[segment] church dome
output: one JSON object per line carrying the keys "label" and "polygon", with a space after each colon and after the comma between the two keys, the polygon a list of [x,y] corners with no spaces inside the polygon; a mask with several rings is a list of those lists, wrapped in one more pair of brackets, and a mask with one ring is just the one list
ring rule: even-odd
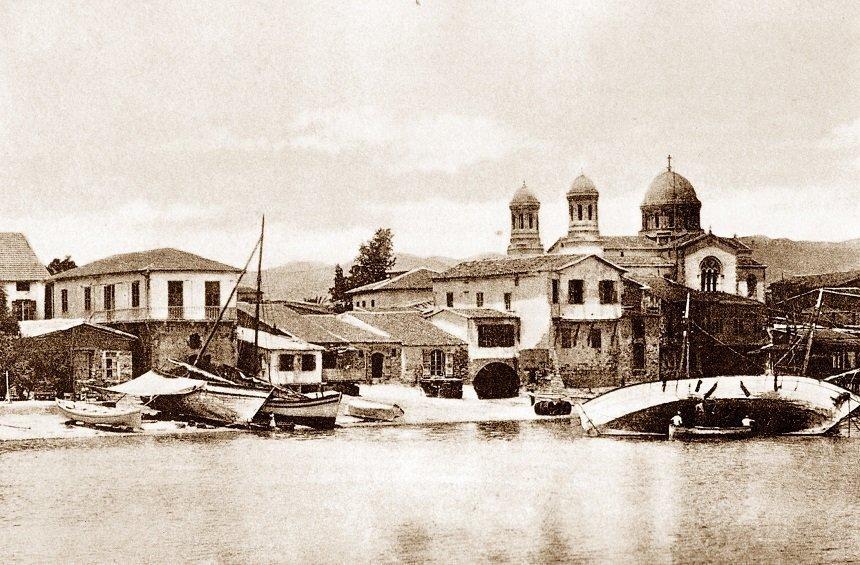
{"label": "church dome", "polygon": [[656,206],[670,204],[700,204],[693,186],[687,179],[673,171],[667,170],[655,177],[651,183],[647,191],[642,206]]}
{"label": "church dome", "polygon": [[581,173],[573,182],[567,193],[569,195],[598,195],[598,190],[592,181],[588,177]]}
{"label": "church dome", "polygon": [[535,204],[539,205],[540,203],[538,199],[532,191],[526,186],[524,181],[523,184],[515,193],[511,201],[511,205],[530,204]]}

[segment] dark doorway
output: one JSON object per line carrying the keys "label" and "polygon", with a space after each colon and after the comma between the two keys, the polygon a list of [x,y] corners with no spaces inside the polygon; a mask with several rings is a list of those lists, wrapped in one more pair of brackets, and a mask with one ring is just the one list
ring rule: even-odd
{"label": "dark doorway", "polygon": [[480,369],[472,382],[476,393],[479,399],[510,398],[518,395],[519,384],[519,380],[515,370],[510,366],[504,363],[498,362],[493,362]]}
{"label": "dark doorway", "polygon": [[184,297],[183,294],[183,281],[168,281],[168,317],[172,319],[183,319],[183,314]]}
{"label": "dark doorway", "polygon": [[376,379],[381,379],[383,375],[384,362],[385,358],[384,354],[378,352],[371,355],[371,378]]}

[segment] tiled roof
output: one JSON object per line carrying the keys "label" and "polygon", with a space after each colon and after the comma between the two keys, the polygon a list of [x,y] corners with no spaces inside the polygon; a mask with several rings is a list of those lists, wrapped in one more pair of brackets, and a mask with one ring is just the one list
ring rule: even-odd
{"label": "tiled roof", "polygon": [[171,248],[163,248],[146,251],[114,255],[55,275],[53,280],[59,280],[109,274],[150,271],[191,271],[214,272],[241,272],[237,268],[187,252]]}
{"label": "tiled roof", "polygon": [[53,318],[55,319],[23,321],[19,322],[19,329],[22,337],[40,337],[56,333],[64,332],[76,327],[81,326],[89,327],[104,332],[114,334],[129,341],[138,340],[137,336],[112,328],[94,323],[78,318]]}
{"label": "tiled roof", "polygon": [[46,279],[49,275],[48,271],[35,254],[26,238],[22,233],[12,232],[0,232],[0,281],[30,281]]}
{"label": "tiled roof", "polygon": [[855,285],[857,281],[860,281],[860,270],[850,270],[852,271],[837,272],[818,274],[795,276],[780,280],[774,281],[769,285],[772,287],[782,287],[787,289],[791,289],[795,292],[803,292],[809,290],[825,287],[838,287],[845,286],[849,284]]}
{"label": "tiled roof", "polygon": [[398,312],[352,312],[347,315],[360,319],[365,323],[378,328],[401,342],[405,346],[463,345],[463,341],[456,337],[441,330],[424,318],[418,311],[400,311]]}
{"label": "tiled roof", "polygon": [[748,256],[741,255],[737,257],[737,264],[740,266],[753,266],[764,267],[765,265]]}
{"label": "tiled roof", "polygon": [[607,254],[606,258],[622,267],[674,267],[676,262],[658,255],[643,256],[631,255],[627,255],[623,257],[617,254]]}
{"label": "tiled roof", "polygon": [[[288,306],[282,303],[263,303],[260,310],[260,321],[267,327],[287,333],[299,339],[312,343],[346,343],[345,340],[329,332],[315,322],[307,315],[298,314]],[[240,323],[246,325],[252,323],[255,312],[255,305],[239,302],[236,307],[239,312]]]}
{"label": "tiled roof", "polygon": [[503,312],[498,310],[486,308],[446,308],[450,311],[467,318],[493,318],[516,319],[519,317],[514,314],[509,312]]}
{"label": "tiled roof", "polygon": [[605,236],[601,237],[601,241],[605,249],[629,249],[634,248],[657,249],[660,247],[652,240],[644,236],[636,235],[631,236]]}
{"label": "tiled roof", "polygon": [[380,332],[369,331],[347,322],[334,315],[307,315],[303,318],[308,318],[315,323],[331,334],[336,336],[342,340],[349,343],[396,343],[400,342],[396,338],[384,335]]}
{"label": "tiled roof", "polygon": [[432,278],[440,273],[439,272],[425,267],[420,267],[390,278],[361,286],[347,291],[348,295],[371,291],[415,290],[432,290]]}
{"label": "tiled roof", "polygon": [[520,274],[557,270],[565,266],[586,259],[588,255],[549,254],[531,257],[522,257],[468,261],[460,263],[435,277],[434,280],[462,278],[474,278]]}
{"label": "tiled roof", "polygon": [[640,280],[650,288],[651,293],[662,300],[679,303],[684,302],[689,293],[691,301],[732,304],[760,307],[765,307],[762,303],[752,299],[723,292],[705,292],[687,287],[683,284],[660,277],[640,277]]}

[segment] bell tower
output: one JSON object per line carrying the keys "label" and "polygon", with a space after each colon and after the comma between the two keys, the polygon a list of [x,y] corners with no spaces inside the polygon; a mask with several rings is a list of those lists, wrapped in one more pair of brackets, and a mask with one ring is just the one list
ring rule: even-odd
{"label": "bell tower", "polygon": [[536,196],[529,190],[524,181],[522,186],[516,191],[509,205],[511,216],[511,232],[510,243],[507,251],[508,255],[539,255],[545,252],[540,240],[539,225],[539,215],[540,203]]}
{"label": "bell tower", "polygon": [[568,239],[583,241],[597,241],[600,237],[598,222],[598,206],[599,194],[593,182],[582,173],[573,182],[567,193],[568,208],[569,216]]}

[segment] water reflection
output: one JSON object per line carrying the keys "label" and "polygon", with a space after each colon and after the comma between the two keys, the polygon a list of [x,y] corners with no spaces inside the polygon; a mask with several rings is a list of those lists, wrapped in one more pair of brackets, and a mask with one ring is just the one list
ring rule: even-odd
{"label": "water reflection", "polygon": [[482,440],[489,441],[497,440],[510,441],[517,439],[520,434],[521,426],[520,422],[515,421],[511,422],[481,422],[475,423],[475,429],[477,433],[477,437]]}

